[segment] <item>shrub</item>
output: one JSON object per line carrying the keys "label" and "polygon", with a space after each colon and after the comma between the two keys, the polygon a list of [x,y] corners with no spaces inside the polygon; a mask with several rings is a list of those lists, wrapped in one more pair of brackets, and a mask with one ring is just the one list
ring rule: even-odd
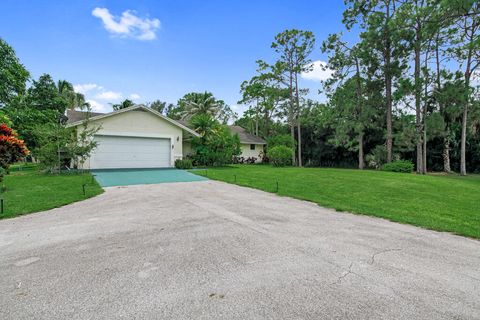
{"label": "shrub", "polygon": [[9,127],[3,122],[0,126],[0,181],[2,181],[4,175],[8,174],[8,169],[10,165],[16,162],[21,160],[29,154],[29,150],[25,147],[24,141],[19,139],[17,134],[14,130]]}
{"label": "shrub", "polygon": [[273,166],[282,166],[291,165],[292,158],[293,154],[293,149],[286,146],[280,145],[269,149],[267,154],[270,162]]}
{"label": "shrub", "polygon": [[192,157],[196,164],[202,166],[220,166],[234,162],[234,157],[241,154],[239,134],[232,134],[232,133],[227,126],[221,124],[210,116],[201,114],[193,117],[190,122],[193,128],[202,135],[199,137],[193,137],[191,143],[194,153]]}
{"label": "shrub", "polygon": [[296,145],[296,141],[288,134],[277,134],[279,135],[270,136],[267,140],[267,145],[272,148],[278,146],[285,146],[289,147],[293,149]]}
{"label": "shrub", "polygon": [[414,165],[411,161],[407,160],[398,160],[390,163],[385,164],[383,167],[383,171],[397,172],[406,173],[410,173],[414,170]]}
{"label": "shrub", "polygon": [[175,167],[178,169],[192,169],[193,167],[192,160],[186,159],[179,159],[175,160]]}

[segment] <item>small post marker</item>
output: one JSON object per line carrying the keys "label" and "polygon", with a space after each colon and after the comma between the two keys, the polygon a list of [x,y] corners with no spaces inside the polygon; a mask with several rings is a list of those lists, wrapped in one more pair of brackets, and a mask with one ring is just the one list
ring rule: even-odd
{"label": "small post marker", "polygon": [[234,175],[234,180],[235,184],[237,181],[237,177],[238,176]]}
{"label": "small post marker", "polygon": [[83,191],[83,195],[86,196],[86,192],[85,188],[86,184],[83,184],[82,187]]}
{"label": "small post marker", "polygon": [[3,214],[4,212],[4,199],[2,199],[4,198],[0,199],[0,213]]}
{"label": "small post marker", "polygon": [[276,191],[274,192],[278,193],[279,189],[279,184],[277,179],[276,184]]}

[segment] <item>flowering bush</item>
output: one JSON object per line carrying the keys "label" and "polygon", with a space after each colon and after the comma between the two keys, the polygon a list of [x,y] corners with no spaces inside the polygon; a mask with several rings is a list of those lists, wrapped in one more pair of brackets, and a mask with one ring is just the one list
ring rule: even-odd
{"label": "flowering bush", "polygon": [[4,173],[7,172],[9,165],[16,162],[20,160],[29,154],[29,152],[25,145],[23,141],[19,139],[17,133],[12,129],[5,124],[0,124],[0,181],[2,181]]}

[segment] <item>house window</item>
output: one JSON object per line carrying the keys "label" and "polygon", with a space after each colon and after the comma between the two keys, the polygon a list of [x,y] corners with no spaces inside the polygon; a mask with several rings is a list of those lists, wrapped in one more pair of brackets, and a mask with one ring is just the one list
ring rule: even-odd
{"label": "house window", "polygon": [[250,146],[250,150],[255,150],[255,146],[257,146],[255,144],[251,144]]}

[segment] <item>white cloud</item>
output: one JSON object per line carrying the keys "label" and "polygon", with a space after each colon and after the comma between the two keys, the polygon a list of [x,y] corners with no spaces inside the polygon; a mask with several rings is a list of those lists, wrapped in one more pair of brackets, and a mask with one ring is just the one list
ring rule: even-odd
{"label": "white cloud", "polygon": [[229,107],[236,113],[240,119],[242,117],[244,112],[248,109],[248,106],[244,105],[233,104]]}
{"label": "white cloud", "polygon": [[107,91],[102,91],[98,93],[95,96],[96,99],[105,100],[118,100],[122,98],[122,94],[121,92]]}
{"label": "white cloud", "polygon": [[86,101],[90,104],[93,112],[105,113],[111,111],[103,104],[95,100],[90,99]]}
{"label": "white cloud", "polygon": [[78,84],[73,86],[75,92],[85,94],[95,89],[102,89],[102,87],[97,85],[97,84],[90,83],[88,84]]}
{"label": "white cloud", "polygon": [[111,14],[107,8],[101,8],[97,7],[92,11],[92,15],[102,20],[105,29],[112,34],[120,36],[134,38],[140,40],[152,40],[156,39],[156,32],[160,27],[160,21],[154,17],[154,19],[142,18],[136,16],[134,11],[128,10],[124,11],[121,16],[115,16]]}
{"label": "white cloud", "polygon": [[301,77],[308,80],[317,81],[324,81],[330,78],[334,72],[334,71],[328,68],[326,68],[327,63],[320,60],[318,60],[313,62],[313,67],[312,71],[304,73],[301,74]]}
{"label": "white cloud", "polygon": [[141,98],[141,96],[139,94],[133,93],[131,95],[130,93],[129,99],[133,100],[137,100]]}

